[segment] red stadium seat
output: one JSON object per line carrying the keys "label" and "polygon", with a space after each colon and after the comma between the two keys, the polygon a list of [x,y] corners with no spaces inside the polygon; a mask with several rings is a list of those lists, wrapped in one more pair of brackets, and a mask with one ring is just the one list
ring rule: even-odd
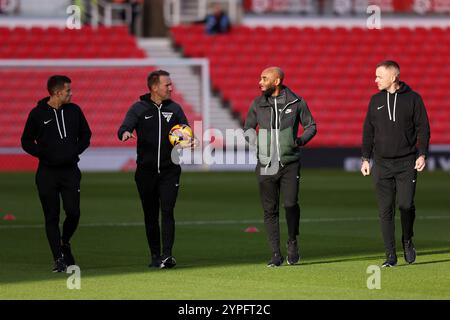
{"label": "red stadium seat", "polygon": [[[233,112],[240,112],[241,118],[245,119],[249,104],[259,92],[257,86],[261,69],[273,64],[273,56],[286,72],[286,83],[305,97],[319,124],[320,134],[313,141],[313,146],[344,146],[359,147],[362,127],[370,96],[376,92],[374,69],[379,61],[389,58],[398,60],[402,67],[402,78],[425,96],[430,98],[425,101],[431,117],[438,117],[447,120],[437,122],[437,131],[432,134],[434,141],[450,143],[450,135],[441,135],[444,130],[450,131],[450,112],[441,110],[450,110],[447,97],[450,78],[445,71],[450,63],[449,58],[448,29],[438,28],[386,28],[382,30],[369,30],[358,27],[349,28],[279,27],[265,28],[236,27],[231,34],[219,37],[211,46],[211,38],[197,36],[195,45],[202,49],[190,50],[192,37],[177,37],[177,43],[184,48],[189,48],[190,56],[205,56],[210,59],[210,63],[213,86],[221,92],[224,99],[230,101]],[[172,28],[172,33],[194,34],[188,26]],[[420,86],[415,85],[418,80]]]}

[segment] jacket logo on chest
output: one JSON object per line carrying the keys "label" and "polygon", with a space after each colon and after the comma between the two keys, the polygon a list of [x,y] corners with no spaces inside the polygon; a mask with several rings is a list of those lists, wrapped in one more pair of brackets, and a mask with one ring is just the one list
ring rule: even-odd
{"label": "jacket logo on chest", "polygon": [[379,110],[383,108],[385,106],[383,105],[378,107],[377,106],[377,110]]}
{"label": "jacket logo on chest", "polygon": [[162,112],[162,114],[166,120],[168,122],[169,122],[173,114],[172,112]]}
{"label": "jacket logo on chest", "polygon": [[44,121],[44,123],[45,125],[52,121],[54,119],[49,119],[51,120]]}
{"label": "jacket logo on chest", "polygon": [[291,113],[292,111],[292,109],[286,109],[285,114]]}

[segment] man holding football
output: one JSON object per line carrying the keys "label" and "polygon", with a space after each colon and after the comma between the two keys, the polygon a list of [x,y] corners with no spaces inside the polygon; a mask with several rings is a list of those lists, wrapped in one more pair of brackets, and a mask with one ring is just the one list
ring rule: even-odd
{"label": "man holding football", "polygon": [[[272,257],[267,266],[272,267],[279,267],[285,261],[280,248],[279,203],[280,192],[283,195],[283,201],[288,229],[287,258],[288,265],[296,264],[300,258],[297,240],[299,234],[300,208],[298,204],[298,196],[300,173],[300,147],[305,145],[316,135],[316,124],[304,99],[298,96],[283,84],[284,74],[279,67],[269,67],[262,72],[259,84],[262,94],[253,101],[247,116],[244,128],[248,136],[258,125],[259,129],[257,138],[258,154],[257,172],[261,200],[264,212],[264,220],[272,253]],[[303,134],[297,138],[299,124],[304,128]]]}
{"label": "man holding football", "polygon": [[[176,261],[172,254],[172,248],[174,243],[175,233],[174,209],[178,192],[181,169],[179,165],[173,163],[171,159],[172,146],[169,140],[169,133],[172,127],[179,124],[188,125],[186,117],[180,105],[170,99],[173,88],[169,72],[162,70],[152,71],[147,77],[147,84],[150,93],[140,96],[140,100],[130,107],[122,124],[118,131],[118,138],[124,142],[131,138],[135,140],[134,129],[137,134],[137,168],[135,174],[135,180],[140,197],[144,213],[146,234],[151,255],[151,262],[149,267],[166,268],[171,268],[176,265]],[[159,212],[161,208],[161,232],[159,222]],[[189,143],[182,146],[188,147]]]}

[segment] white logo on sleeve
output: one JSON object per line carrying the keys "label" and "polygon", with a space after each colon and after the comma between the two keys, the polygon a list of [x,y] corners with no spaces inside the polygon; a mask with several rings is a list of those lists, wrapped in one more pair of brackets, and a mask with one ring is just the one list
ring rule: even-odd
{"label": "white logo on sleeve", "polygon": [[173,114],[172,112],[162,112],[162,114],[166,120],[168,122],[169,122]]}
{"label": "white logo on sleeve", "polygon": [[44,123],[45,125],[52,121],[54,119],[49,119],[51,120],[44,121]]}

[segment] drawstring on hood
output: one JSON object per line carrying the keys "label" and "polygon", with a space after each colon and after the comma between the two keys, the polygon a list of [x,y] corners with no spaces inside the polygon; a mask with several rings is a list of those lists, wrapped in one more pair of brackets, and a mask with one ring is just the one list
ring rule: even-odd
{"label": "drawstring on hood", "polygon": [[64,137],[67,137],[65,124],[64,115],[64,110],[62,110],[61,113],[63,127],[64,133]]}
{"label": "drawstring on hood", "polygon": [[[58,131],[61,139],[67,138],[67,134],[66,129],[64,115],[64,111],[62,108],[61,113],[61,119],[63,131],[61,131],[61,128],[57,113],[57,110],[49,105],[48,104],[50,97],[46,97],[38,102],[38,106],[42,108],[50,108],[53,110],[56,120]],[[64,132],[64,137],[63,135]]]}
{"label": "drawstring on hood", "polygon": [[38,158],[40,164],[54,167],[75,165],[79,160],[79,155],[89,146],[92,133],[81,109],[78,105],[71,103],[64,104],[58,109],[52,108],[48,103],[51,98],[47,97],[38,102],[37,106],[30,111],[21,139],[22,148],[28,153]]}
{"label": "drawstring on hood", "polygon": [[389,96],[390,94],[387,90],[387,103],[389,115],[389,119],[394,122],[396,121],[395,119],[396,109],[397,95],[397,91],[395,94],[393,110],[393,116],[391,117],[390,105],[390,101]]}
{"label": "drawstring on hood", "polygon": [[[63,139],[63,136],[61,131],[59,122],[56,110],[54,109],[53,109],[55,116],[57,124],[58,129],[61,139]],[[61,113],[63,129],[64,133],[64,137],[67,137],[65,125],[64,116],[64,111],[63,109]]]}
{"label": "drawstring on hood", "polygon": [[[382,90],[371,97],[363,129],[363,134],[362,157],[369,158],[373,156],[377,159],[392,159],[408,157],[413,157],[417,155],[427,155],[430,136],[430,128],[427,113],[422,99],[418,93],[413,91],[405,82],[399,82],[399,87],[395,92],[391,93],[386,90]],[[388,111],[384,110],[386,105]]]}
{"label": "drawstring on hood", "polygon": [[397,99],[397,95],[399,94],[403,94],[411,91],[411,88],[404,82],[400,81],[399,84],[400,86],[398,90],[394,93],[392,94],[395,94],[394,99],[393,109],[391,115],[390,99],[390,95],[389,91],[386,90],[387,96],[387,107],[390,121],[396,122],[396,113]]}

